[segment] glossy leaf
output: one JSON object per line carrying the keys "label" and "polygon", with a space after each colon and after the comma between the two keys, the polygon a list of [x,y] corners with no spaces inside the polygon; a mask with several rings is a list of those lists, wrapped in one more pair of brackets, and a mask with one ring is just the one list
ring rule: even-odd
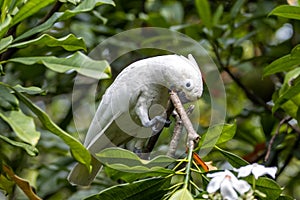
{"label": "glossy leaf", "polygon": [[20,9],[17,13],[13,18],[12,25],[14,25],[18,23],[31,16],[39,11],[43,8],[56,1],[54,0],[42,0],[44,1],[36,0],[28,0]]}
{"label": "glossy leaf", "polygon": [[97,6],[104,5],[102,4],[107,4],[115,6],[114,2],[111,0],[86,0],[81,2],[78,6],[71,10],[67,10],[64,12],[57,12],[52,15],[47,21],[42,24],[38,26],[34,27],[16,38],[15,41],[18,41],[24,39],[33,35],[44,31],[51,28],[54,24],[55,22],[65,20],[70,18],[78,14],[91,11]]}
{"label": "glossy leaf", "polygon": [[33,86],[29,87],[24,87],[20,85],[15,85],[17,86],[12,87],[16,90],[21,93],[25,93],[30,95],[43,94],[45,93],[45,90],[41,89],[41,88]]}
{"label": "glossy leaf", "polygon": [[26,97],[15,89],[12,90],[14,90],[16,95],[32,112],[36,114],[39,119],[46,129],[47,129],[59,137],[70,147],[73,157],[79,162],[83,164],[89,169],[90,169],[91,156],[88,150],[76,139],[67,133],[55,124],[44,111],[34,104]]}
{"label": "glossy leaf", "polygon": [[137,155],[132,152],[131,151],[120,148],[107,148],[96,154],[97,158],[104,164],[109,164],[110,167],[115,166],[119,164],[130,167],[140,167],[141,171],[143,172],[148,169],[156,167],[163,168],[167,166],[176,161],[176,160],[170,157],[161,155],[156,157],[151,160],[144,160],[140,159]]}
{"label": "glossy leaf", "polygon": [[52,47],[61,47],[68,51],[85,50],[86,52],[86,47],[84,42],[82,38],[78,38],[76,37],[72,34],[70,34],[64,37],[57,39],[47,34],[44,34],[39,37],[35,39],[23,42],[10,45],[11,48],[15,47],[18,48],[24,48],[30,45],[40,45]]}
{"label": "glossy leaf", "polygon": [[261,177],[256,182],[256,189],[262,192],[267,195],[267,199],[273,199],[273,200],[277,199],[280,195],[282,191],[281,187],[273,180],[269,178]]}
{"label": "glossy leaf", "polygon": [[273,108],[272,109],[273,113],[274,112],[284,103],[294,97],[298,95],[300,90],[300,83],[299,78],[296,84],[292,86],[288,89],[282,94],[280,96],[275,102],[275,104]]}
{"label": "glossy leaf", "polygon": [[128,200],[132,199],[137,200],[146,200],[144,199],[158,200],[162,199],[162,198],[166,192],[165,190],[169,187],[170,179],[160,177],[156,177],[154,178],[144,179],[136,182],[117,185],[102,191],[98,194],[86,198],[86,200],[112,200],[110,199],[117,200]]}
{"label": "glossy leaf", "polygon": [[82,1],[79,5],[72,10],[66,10],[62,16],[61,16],[60,20],[64,20],[74,16],[79,13],[91,11],[94,7],[99,6],[105,4],[107,4],[115,6],[115,3],[111,0],[85,0],[87,1]]}
{"label": "glossy leaf", "polygon": [[295,19],[300,20],[300,7],[298,6],[282,5],[280,6],[279,6],[272,10],[270,14],[268,15],[274,15],[291,19]]}
{"label": "glossy leaf", "polygon": [[5,86],[0,83],[0,108],[7,110],[14,110],[18,108],[19,107],[19,103],[17,98],[12,94],[11,95],[11,91]]}
{"label": "glossy leaf", "polygon": [[15,42],[22,40],[33,35],[44,31],[51,28],[54,24],[54,23],[58,21],[61,16],[63,15],[63,12],[59,12],[55,13],[45,22],[40,25],[36,26],[17,37],[14,41]]}
{"label": "glossy leaf", "polygon": [[9,36],[0,40],[0,53],[1,53],[12,43],[13,39],[13,37],[11,36]]}
{"label": "glossy leaf", "polygon": [[22,140],[34,146],[36,145],[40,137],[40,132],[36,131],[35,125],[32,117],[29,117],[19,110],[20,111],[12,111],[0,112],[0,116],[4,121],[8,123],[17,136]]}
{"label": "glossy leaf", "polygon": [[289,54],[278,59],[274,61],[269,65],[264,68],[264,76],[270,75],[273,74],[280,72],[288,71],[300,65],[300,45],[296,45],[298,46],[294,47],[290,54]]}
{"label": "glossy leaf", "polygon": [[238,168],[249,164],[248,162],[236,155],[230,152],[224,150],[218,147],[215,148],[226,158],[226,159],[233,167]]}
{"label": "glossy leaf", "polygon": [[[267,198],[264,199],[277,200],[280,195],[282,191],[281,187],[273,180],[269,178],[263,177],[261,177],[255,181],[256,189],[257,190],[265,194]],[[245,178],[246,181],[251,184],[253,179],[252,178],[254,177],[250,176]]]}
{"label": "glossy leaf", "polygon": [[198,148],[196,149],[200,148],[200,154],[206,151],[207,149],[210,150],[216,145],[222,143],[223,143],[232,139],[236,132],[236,123],[232,124],[219,124],[212,127],[203,135],[198,145]]}
{"label": "glossy leaf", "polygon": [[163,177],[176,173],[172,170],[161,167],[145,168],[147,167],[141,166],[129,167],[125,165],[115,163],[117,164],[106,165],[105,167],[105,171],[106,173],[111,179],[116,180],[123,180],[127,182],[131,182],[142,179],[142,178],[155,177]]}
{"label": "glossy leaf", "polygon": [[192,200],[194,199],[192,195],[188,189],[186,188],[182,188],[184,189],[181,189],[175,192],[169,199],[170,200]]}
{"label": "glossy leaf", "polygon": [[50,69],[57,72],[62,73],[72,70],[76,71],[81,74],[90,77],[97,79],[102,79],[111,77],[110,76],[110,70],[109,65],[106,61],[102,60],[98,61],[99,60],[93,60],[87,56],[80,52],[77,52],[66,58],[60,58],[52,56],[29,57],[19,57],[8,60],[8,62],[16,62],[28,65],[38,64],[42,64],[49,68]]}
{"label": "glossy leaf", "polygon": [[236,123],[232,124],[225,124],[224,126],[220,126],[220,125],[214,127],[214,128],[219,129],[221,128],[221,135],[218,140],[216,144],[218,144],[226,142],[232,139],[236,132],[236,127],[237,129]]}
{"label": "glossy leaf", "polygon": [[38,153],[38,149],[31,145],[25,144],[27,143],[19,142],[15,141],[8,138],[4,136],[0,135],[0,139],[1,139],[6,142],[10,144],[11,145],[24,149],[27,153],[28,155],[33,156],[37,156],[39,152]]}
{"label": "glossy leaf", "polygon": [[12,19],[10,15],[7,15],[4,21],[5,22],[0,23],[0,38],[1,38],[5,35],[9,28],[12,22]]}
{"label": "glossy leaf", "polygon": [[211,11],[209,3],[207,0],[196,0],[195,3],[197,9],[198,15],[199,15],[201,20],[206,27],[208,28],[212,28],[213,23],[211,15]]}

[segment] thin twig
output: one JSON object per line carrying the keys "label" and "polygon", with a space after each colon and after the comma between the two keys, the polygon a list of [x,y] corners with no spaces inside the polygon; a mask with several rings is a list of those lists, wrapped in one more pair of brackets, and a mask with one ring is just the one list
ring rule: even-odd
{"label": "thin twig", "polygon": [[174,127],[172,139],[171,139],[169,147],[167,154],[167,156],[174,157],[175,157],[176,150],[180,139],[180,137],[182,133],[183,128],[182,121],[179,116],[177,112],[174,111],[175,120],[176,122]]}
{"label": "thin twig", "polygon": [[264,161],[266,162],[269,158],[271,152],[272,146],[275,140],[275,139],[279,133],[281,126],[286,123],[286,122],[291,120],[291,117],[287,117],[289,118],[285,118],[281,120],[277,128],[275,133],[270,140],[269,144],[268,145],[268,149],[265,156]]}
{"label": "thin twig", "polygon": [[196,132],[194,129],[190,120],[188,117],[187,113],[186,113],[178,96],[174,91],[170,91],[170,98],[172,102],[184,125],[188,133],[188,145],[190,140],[191,141],[198,142],[200,138],[200,137]]}
{"label": "thin twig", "polygon": [[[176,150],[178,146],[179,140],[180,140],[183,128],[183,124],[181,119],[177,112],[175,110],[173,113],[173,116],[175,116],[175,119],[176,123],[174,127],[172,139],[171,139],[168,152],[167,151],[167,155],[171,157],[175,157]],[[190,105],[186,111],[187,115],[191,114],[195,107],[194,105]]]}
{"label": "thin twig", "polygon": [[[257,104],[265,108],[265,110],[271,113],[272,113],[272,108],[262,99],[250,90],[242,83],[238,77],[237,77],[230,71],[229,66],[229,62],[226,63],[226,65],[223,63],[219,52],[218,50],[218,46],[216,44],[212,44],[213,49],[216,55],[216,58],[222,70],[224,70],[232,79],[244,92],[249,100],[250,100],[255,104]],[[288,122],[290,121],[285,121],[286,124],[296,132],[296,133],[300,135],[300,128],[292,124]],[[276,112],[272,115],[276,118],[280,120],[283,120],[285,116],[282,115],[277,112]],[[227,61],[229,60],[228,58]]]}

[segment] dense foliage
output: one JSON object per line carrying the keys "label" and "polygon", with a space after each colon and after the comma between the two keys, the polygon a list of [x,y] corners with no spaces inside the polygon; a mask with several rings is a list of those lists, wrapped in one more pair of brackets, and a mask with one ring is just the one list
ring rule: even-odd
{"label": "dense foliage", "polygon": [[[213,150],[202,159],[212,162],[221,171],[230,165],[237,169],[250,163],[260,163],[267,167],[276,166],[278,170],[274,181],[269,177],[260,177],[256,180],[252,177],[243,178],[252,186],[252,190],[242,197],[246,199],[254,196],[259,199],[299,199],[300,157],[300,94],[299,67],[300,59],[299,32],[300,8],[297,1],[250,1],[242,0],[230,1],[186,0],[182,1],[170,0],[123,1],[101,0],[0,0],[0,175],[0,198],[17,199],[90,199],[187,199],[219,198],[218,193],[208,194],[210,177],[203,169],[193,162],[191,152],[177,160],[162,155],[147,162],[141,161],[135,154],[118,148],[105,150],[97,155],[101,162],[106,163],[105,168],[90,187],[76,187],[69,184],[66,178],[71,166],[77,161],[89,167],[91,156],[81,143],[90,121],[82,113],[80,128],[73,122],[72,94],[75,76],[79,74],[101,80],[98,90],[99,94],[98,102],[106,88],[124,65],[140,58],[161,54],[167,52],[150,49],[131,52],[114,63],[113,69],[106,60],[95,60],[87,56],[101,41],[116,34],[133,28],[148,27],[159,27],[182,33],[203,45],[216,64],[223,80],[226,92],[226,122],[214,128],[222,130],[222,134]],[[204,137],[209,125],[210,116],[209,107],[209,93],[206,89],[200,104],[204,112],[198,120],[200,127],[198,131]],[[161,135],[166,142],[159,141],[156,148],[167,148],[170,138],[169,134]],[[165,162],[175,162],[173,166],[165,169]],[[108,157],[119,158],[117,163],[109,161]],[[202,152],[200,142],[198,150]]]}

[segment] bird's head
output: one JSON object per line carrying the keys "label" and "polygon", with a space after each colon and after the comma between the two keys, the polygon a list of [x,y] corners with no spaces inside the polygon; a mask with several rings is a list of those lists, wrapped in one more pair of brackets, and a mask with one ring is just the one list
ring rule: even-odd
{"label": "bird's head", "polygon": [[173,68],[174,68],[173,72],[169,73],[170,79],[169,81],[170,85],[170,89],[171,89],[177,93],[182,103],[186,103],[191,102],[198,100],[201,96],[203,91],[203,85],[202,76],[199,68],[195,60],[191,54],[190,55],[189,53],[188,58],[182,56],[178,56],[174,57]]}

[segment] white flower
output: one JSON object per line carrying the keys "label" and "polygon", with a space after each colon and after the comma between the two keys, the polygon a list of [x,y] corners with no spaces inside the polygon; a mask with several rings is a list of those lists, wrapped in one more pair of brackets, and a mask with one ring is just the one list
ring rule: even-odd
{"label": "white flower", "polygon": [[227,170],[223,171],[225,172],[218,172],[211,174],[207,174],[207,178],[208,177],[212,178],[207,187],[207,192],[209,193],[213,193],[220,189],[221,194],[223,198],[223,199],[230,200],[234,200],[238,199],[238,195],[237,192],[242,195],[243,194],[248,191],[251,187],[250,186],[246,181],[237,179],[234,174]]}
{"label": "white flower", "polygon": [[249,173],[252,173],[254,175],[255,179],[259,179],[257,178],[266,174],[270,175],[273,178],[275,178],[275,175],[277,171],[277,167],[266,167],[262,165],[255,163],[253,164],[242,167],[238,169],[235,169],[236,172],[238,172],[238,177],[245,177],[251,174]]}

